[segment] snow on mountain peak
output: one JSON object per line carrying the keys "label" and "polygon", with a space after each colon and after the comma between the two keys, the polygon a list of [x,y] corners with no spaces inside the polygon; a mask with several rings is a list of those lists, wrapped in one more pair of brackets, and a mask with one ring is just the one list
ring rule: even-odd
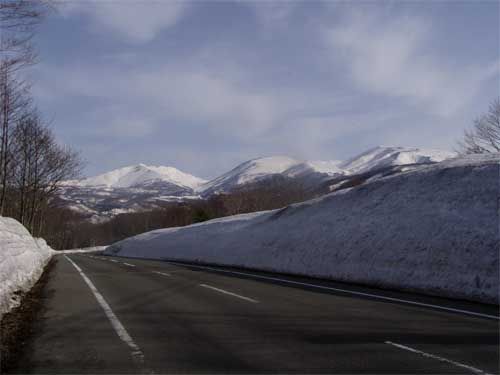
{"label": "snow on mountain peak", "polygon": [[236,186],[256,181],[263,177],[271,175],[280,174],[301,162],[285,156],[272,156],[270,157],[263,157],[249,160],[240,164],[228,172],[208,182],[200,187],[200,191],[206,192],[209,191],[224,191]]}
{"label": "snow on mountain peak", "polygon": [[242,163],[224,174],[210,181],[204,180],[180,171],[176,168],[164,166],[149,166],[143,163],[117,169],[100,175],[79,180],[67,181],[61,185],[78,187],[123,188],[138,187],[154,184],[158,182],[167,182],[182,188],[188,188],[205,195],[220,192],[227,192],[238,186],[263,180],[267,177],[278,175],[290,178],[317,179],[332,177],[338,175],[349,175],[363,173],[372,170],[399,165],[432,163],[455,157],[456,153],[438,150],[398,147],[386,147],[378,146],[342,162],[334,160],[324,161],[301,161],[285,156],[275,156],[255,158]]}
{"label": "snow on mountain peak", "polygon": [[86,178],[81,180],[65,182],[68,185],[87,187],[128,188],[143,184],[161,181],[168,182],[181,186],[193,189],[206,182],[206,181],[186,173],[182,172],[175,168],[162,166],[149,166],[141,163],[137,165],[124,167],[92,177]]}
{"label": "snow on mountain peak", "polygon": [[266,157],[253,159],[238,166],[244,168],[244,173],[240,174],[238,181],[239,184],[250,182],[262,176],[282,173],[291,167],[299,163],[297,160],[284,156],[274,156],[270,157]]}
{"label": "snow on mountain peak", "polygon": [[398,165],[432,163],[443,161],[457,156],[455,152],[439,150],[399,147],[391,147],[377,146],[339,164],[339,168],[343,169],[346,174],[351,174],[362,173],[371,170],[389,166]]}
{"label": "snow on mountain peak", "polygon": [[341,168],[338,166],[342,163],[340,162],[342,161],[332,160],[325,161],[319,160],[315,161],[308,161],[307,164],[315,171],[319,173],[322,173],[330,175],[337,174],[342,172]]}

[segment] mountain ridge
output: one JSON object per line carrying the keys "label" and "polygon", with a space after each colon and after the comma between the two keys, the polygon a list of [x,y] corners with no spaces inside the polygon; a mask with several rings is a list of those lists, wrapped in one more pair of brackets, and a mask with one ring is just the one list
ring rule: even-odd
{"label": "mountain ridge", "polygon": [[[375,177],[377,170],[392,168],[392,173],[397,173],[405,169],[397,167],[407,165],[415,168],[422,164],[434,163],[455,157],[456,153],[447,151],[404,147],[391,147],[377,146],[344,161],[330,160],[303,161],[284,156],[271,156],[255,158],[241,163],[227,172],[209,181],[194,176],[172,167],[140,164],[119,168],[99,175],[78,180],[66,181],[61,184],[60,204],[98,220],[102,217],[108,218],[121,213],[152,209],[170,202],[178,202],[195,199],[205,199],[217,194],[223,194],[250,187],[256,187],[278,177],[285,184],[296,183],[311,191],[335,190],[339,186],[349,184],[349,179],[370,173]],[[324,190],[319,190],[320,185]]]}
{"label": "mountain ridge", "polygon": [[193,189],[207,181],[169,166],[151,166],[141,163],[135,165],[127,166],[109,171],[95,176],[89,177],[79,180],[64,181],[64,185],[68,186],[97,187],[120,188],[128,188],[145,183],[157,181],[166,181],[181,186]]}

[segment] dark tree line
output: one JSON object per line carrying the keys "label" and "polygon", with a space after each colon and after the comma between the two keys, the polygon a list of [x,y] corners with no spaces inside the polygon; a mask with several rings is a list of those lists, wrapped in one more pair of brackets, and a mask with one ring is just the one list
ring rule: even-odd
{"label": "dark tree line", "polygon": [[120,214],[108,221],[96,224],[91,223],[71,210],[60,208],[52,208],[51,216],[42,235],[53,248],[61,249],[107,245],[125,238],[152,230],[170,227],[183,226],[208,220],[215,218],[244,213],[280,208],[292,203],[303,201],[314,196],[301,185],[285,178],[278,178],[271,181],[267,181],[265,185],[257,185],[227,194],[216,195],[206,200],[191,201],[182,203],[172,203],[157,209],[143,212]]}

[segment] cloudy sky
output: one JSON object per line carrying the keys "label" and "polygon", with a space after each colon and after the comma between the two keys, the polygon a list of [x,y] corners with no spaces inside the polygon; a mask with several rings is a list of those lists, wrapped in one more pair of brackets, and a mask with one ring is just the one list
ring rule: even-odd
{"label": "cloudy sky", "polygon": [[36,39],[41,61],[31,72],[35,97],[42,112],[62,141],[80,150],[88,163],[84,174],[90,175],[139,162],[157,165],[170,165],[204,178],[213,177],[250,158],[273,155],[286,155],[300,159],[344,159],[376,145],[391,145],[451,149],[462,133],[499,93],[499,3],[495,1],[471,1],[301,2],[195,1],[65,1],[42,25]]}

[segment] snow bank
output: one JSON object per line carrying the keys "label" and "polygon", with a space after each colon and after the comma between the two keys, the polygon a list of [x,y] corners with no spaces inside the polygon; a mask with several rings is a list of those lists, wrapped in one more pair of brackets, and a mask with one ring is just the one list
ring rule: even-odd
{"label": "snow bank", "polygon": [[96,247],[91,247],[79,249],[60,250],[56,251],[58,255],[59,254],[63,254],[82,253],[89,253],[106,250],[107,246],[94,246]]}
{"label": "snow bank", "polygon": [[0,217],[0,317],[6,312],[19,303],[18,296],[14,292],[21,291],[27,291],[38,279],[41,275],[45,266],[51,257],[55,252],[49,247],[43,239],[36,239],[32,237],[25,227],[12,218]]}
{"label": "snow bank", "polygon": [[423,292],[430,294],[498,304],[499,268],[499,222],[498,211],[500,154],[487,156],[481,155],[449,160],[378,180],[303,203],[292,205],[283,209],[219,219],[185,227],[156,230],[121,241],[107,248],[105,253],[138,258],[153,258],[213,263],[312,276],[390,288]]}

